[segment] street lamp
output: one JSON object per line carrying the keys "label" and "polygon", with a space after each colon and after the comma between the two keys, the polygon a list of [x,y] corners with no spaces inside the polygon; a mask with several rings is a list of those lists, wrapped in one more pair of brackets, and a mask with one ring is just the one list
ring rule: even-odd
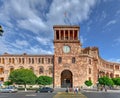
{"label": "street lamp", "polygon": [[4,31],[3,30],[1,24],[0,26],[0,36],[2,36]]}

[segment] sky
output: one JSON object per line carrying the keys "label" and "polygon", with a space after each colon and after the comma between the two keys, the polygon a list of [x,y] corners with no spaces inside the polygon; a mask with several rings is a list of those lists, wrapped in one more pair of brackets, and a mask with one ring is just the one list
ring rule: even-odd
{"label": "sky", "polygon": [[82,48],[89,47],[89,46],[93,47],[95,46],[99,48],[99,53],[100,57],[108,61],[115,62],[120,62],[120,0],[0,0],[0,25],[2,25],[4,32],[3,36],[1,37],[0,38],[0,55],[4,54],[6,52],[10,54],[21,54],[25,53],[30,54],[54,54],[54,47],[53,42],[54,38],[53,31],[53,25],[76,25],[80,26],[80,32],[79,37],[82,44]]}

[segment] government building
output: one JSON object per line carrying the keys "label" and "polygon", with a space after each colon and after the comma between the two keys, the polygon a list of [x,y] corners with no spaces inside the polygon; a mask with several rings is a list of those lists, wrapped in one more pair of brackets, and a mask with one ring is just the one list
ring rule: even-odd
{"label": "government building", "polygon": [[0,81],[3,82],[8,80],[8,75],[9,77],[10,72],[16,69],[23,68],[27,68],[33,70],[33,71],[37,76],[44,75],[50,76],[53,77],[53,84],[54,88],[68,87],[72,87],[76,86],[81,87],[79,86],[84,86],[84,82],[87,80],[91,80],[92,81],[94,85],[98,82],[98,78],[103,76],[107,76],[111,78],[116,77],[120,77],[120,64],[118,63],[109,62],[105,60],[100,57],[98,48],[96,47],[90,47],[82,48],[82,45],[79,38],[80,31],[80,27],[79,26],[61,25],[55,25],[53,26],[54,34],[54,38],[53,42],[54,46],[54,54],[52,55],[39,55],[41,54],[35,55],[29,55],[26,53],[20,55],[4,53],[3,55],[0,55]]}

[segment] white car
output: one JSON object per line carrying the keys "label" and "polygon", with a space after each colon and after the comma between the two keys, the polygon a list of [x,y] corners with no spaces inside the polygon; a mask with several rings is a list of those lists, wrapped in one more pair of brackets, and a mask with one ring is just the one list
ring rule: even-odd
{"label": "white car", "polygon": [[7,86],[9,87],[6,87],[2,89],[1,90],[2,93],[13,93],[18,91],[18,89],[17,88],[12,86]]}

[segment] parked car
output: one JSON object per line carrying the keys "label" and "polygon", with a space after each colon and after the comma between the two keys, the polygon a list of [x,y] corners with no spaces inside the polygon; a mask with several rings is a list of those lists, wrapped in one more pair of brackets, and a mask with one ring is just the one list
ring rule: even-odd
{"label": "parked car", "polygon": [[7,86],[9,87],[6,87],[2,89],[1,90],[2,93],[13,93],[18,91],[18,89],[17,88],[12,86]]}
{"label": "parked car", "polygon": [[47,87],[43,87],[38,89],[37,88],[36,93],[42,92],[46,92],[50,93],[51,91],[51,93],[55,90],[53,88]]}

